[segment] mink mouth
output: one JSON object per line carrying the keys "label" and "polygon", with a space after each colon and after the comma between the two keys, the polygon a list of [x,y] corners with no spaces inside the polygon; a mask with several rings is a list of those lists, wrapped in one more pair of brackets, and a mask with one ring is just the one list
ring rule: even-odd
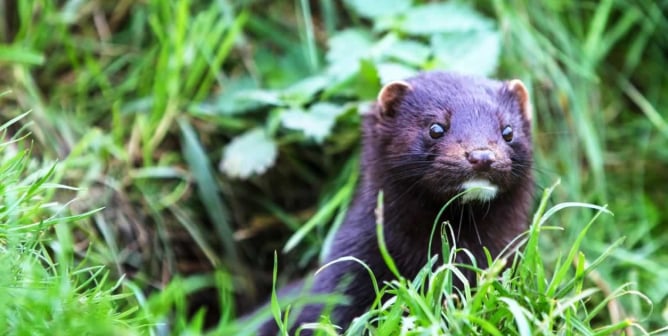
{"label": "mink mouth", "polygon": [[461,185],[461,190],[465,192],[462,196],[462,202],[467,203],[473,201],[489,202],[494,199],[497,195],[499,191],[499,187],[495,184],[491,182],[487,179],[481,178],[475,178],[468,180]]}
{"label": "mink mouth", "polygon": [[512,183],[512,173],[509,165],[499,162],[499,165],[494,165],[487,170],[481,171],[472,169],[470,166],[462,161],[444,161],[435,162],[420,179],[420,184],[434,196],[445,201],[449,200],[461,193],[459,197],[463,203],[480,202],[490,202],[497,198],[502,192],[508,188],[508,183]]}
{"label": "mink mouth", "polygon": [[430,153],[425,154],[411,154],[402,156],[400,161],[388,160],[387,170],[392,172],[392,180],[385,182],[394,185],[402,185],[398,188],[407,192],[417,192],[416,196],[425,192],[438,201],[448,201],[462,192],[466,192],[458,198],[464,203],[483,202],[491,202],[506,190],[513,181],[512,164],[510,160],[502,159],[492,163],[489,167],[482,169],[475,169],[470,162],[459,156]]}

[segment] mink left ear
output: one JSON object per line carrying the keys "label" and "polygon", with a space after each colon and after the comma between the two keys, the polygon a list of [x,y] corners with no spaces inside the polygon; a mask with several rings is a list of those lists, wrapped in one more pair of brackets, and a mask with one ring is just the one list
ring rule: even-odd
{"label": "mink left ear", "polygon": [[523,115],[527,121],[531,121],[533,113],[528,91],[526,87],[521,80],[515,79],[508,81],[506,85],[508,90],[518,99]]}
{"label": "mink left ear", "polygon": [[386,117],[393,117],[396,111],[395,110],[397,104],[401,101],[408,91],[412,90],[411,85],[407,82],[398,80],[389,83],[384,86],[379,93],[377,100],[380,108],[380,112],[381,116]]}

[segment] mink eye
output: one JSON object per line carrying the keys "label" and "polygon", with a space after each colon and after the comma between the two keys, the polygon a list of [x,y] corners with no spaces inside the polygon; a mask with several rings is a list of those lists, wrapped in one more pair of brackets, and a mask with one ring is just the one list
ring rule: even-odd
{"label": "mink eye", "polygon": [[430,127],[429,132],[430,137],[433,139],[437,139],[442,137],[445,133],[445,127],[442,125],[437,123],[433,123]]}
{"label": "mink eye", "polygon": [[508,142],[512,141],[513,137],[513,131],[511,127],[509,126],[505,126],[502,131],[502,136],[505,141]]}

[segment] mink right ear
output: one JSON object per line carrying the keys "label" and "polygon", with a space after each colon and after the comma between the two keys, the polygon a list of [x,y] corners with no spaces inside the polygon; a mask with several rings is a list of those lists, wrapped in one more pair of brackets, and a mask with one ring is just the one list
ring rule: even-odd
{"label": "mink right ear", "polygon": [[379,93],[377,100],[380,108],[380,112],[381,116],[387,116],[391,117],[394,116],[396,106],[408,91],[412,90],[411,85],[404,81],[392,81],[384,86]]}
{"label": "mink right ear", "polygon": [[523,116],[530,122],[533,114],[531,105],[528,91],[526,87],[521,80],[513,79],[506,83],[508,90],[514,94],[519,101]]}

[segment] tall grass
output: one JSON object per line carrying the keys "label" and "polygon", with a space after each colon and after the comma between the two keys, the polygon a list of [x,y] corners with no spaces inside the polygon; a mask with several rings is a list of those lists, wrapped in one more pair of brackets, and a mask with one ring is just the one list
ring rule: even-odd
{"label": "tall grass", "polygon": [[[63,161],[59,178],[80,186],[78,196],[89,201],[88,207],[117,205],[91,219],[106,244],[92,245],[100,257],[116,264],[114,268],[123,272],[129,267],[147,270],[150,277],[162,273],[175,274],[180,258],[172,250],[174,230],[194,237],[183,244],[193,243],[199,256],[212,265],[220,265],[223,258],[230,265],[239,264],[227,206],[220,196],[220,189],[210,168],[211,164],[201,140],[195,137],[187,111],[193,102],[202,101],[227,79],[219,70],[229,55],[248,17],[247,13],[221,3],[200,10],[199,3],[190,1],[133,3],[127,1],[109,6],[97,1],[83,3],[72,1],[61,7],[50,1],[30,0],[18,4],[14,9],[18,18],[12,43],[5,47],[6,72],[13,79],[0,85],[12,89],[5,99],[4,116],[32,110],[27,127],[37,141],[36,154]],[[201,215],[189,210],[187,203],[195,191],[205,208]],[[213,230],[192,223],[209,222]],[[173,140],[180,137],[185,141],[182,148]],[[126,223],[122,226],[114,225],[118,217]],[[129,250],[117,243],[136,245]],[[176,126],[181,117],[181,128]]]}
{"label": "tall grass", "polygon": [[10,335],[50,335],[56,330],[72,333],[90,333],[92,325],[96,326],[96,333],[104,334],[131,332],[128,324],[130,316],[136,312],[135,308],[116,309],[127,300],[128,294],[116,293],[121,280],[109,278],[109,272],[102,266],[79,266],[73,262],[76,251],[72,228],[80,220],[91,213],[76,215],[69,213],[67,205],[49,197],[50,189],[74,190],[53,181],[55,169],[54,165],[32,159],[30,148],[26,148],[25,132],[9,135],[8,128],[23,119],[17,118],[0,127],[4,140],[0,145],[0,241],[0,317],[0,332]]}
{"label": "tall grass", "polygon": [[115,278],[107,265],[101,264],[90,244],[99,243],[91,240],[84,224],[85,220],[100,213],[104,209],[93,209],[87,212],[76,214],[71,211],[80,200],[61,201],[67,195],[74,197],[79,190],[59,183],[57,177],[63,166],[38,160],[31,156],[30,137],[23,128],[13,135],[8,131],[31,114],[24,114],[0,126],[4,141],[0,145],[0,275],[0,333],[8,335],[64,335],[81,334],[104,335],[122,334],[127,335],[142,334],[159,335],[168,332],[180,333],[187,332],[198,334],[204,331],[205,311],[200,309],[193,315],[188,301],[191,294],[203,288],[214,287],[220,289],[217,299],[221,304],[219,320],[221,327],[228,325],[234,316],[231,282],[229,274],[218,272],[205,276],[195,276],[187,279],[175,278],[159,292],[146,297],[146,291],[124,277]]}
{"label": "tall grass", "polygon": [[[505,250],[496,260],[489,257],[487,269],[457,264],[455,256],[461,253],[471,255],[468,251],[453,245],[448,246],[448,235],[453,235],[447,223],[434,223],[435,228],[439,228],[444,244],[443,255],[432,257],[414,279],[403,278],[396,270],[394,262],[385,245],[382,234],[382,218],[378,219],[379,246],[389,269],[395,274],[396,279],[379,285],[372,271],[358,258],[344,257],[324,266],[343,261],[355,261],[368,269],[370,278],[357,281],[371,281],[378,297],[368,312],[354,320],[347,330],[341,330],[327,321],[303,326],[301,330],[311,329],[323,335],[351,335],[370,334],[375,335],[444,334],[467,335],[612,335],[624,330],[625,334],[648,333],[637,320],[619,315],[621,297],[634,296],[651,305],[646,296],[625,286],[609,291],[598,287],[592,276],[598,266],[611,256],[612,251],[621,243],[621,239],[613,244],[601,255],[594,256],[589,263],[581,250],[587,234],[601,214],[612,214],[604,207],[576,202],[567,202],[549,206],[549,201],[555,189],[556,184],[544,191],[529,230],[514,245],[517,250]],[[547,262],[539,243],[548,236],[563,234],[563,228],[548,225],[557,214],[573,208],[591,209],[596,212],[583,211],[591,217],[579,232],[575,241],[554,264]],[[303,302],[277,298],[274,293],[271,310],[284,334],[290,329],[290,313],[298,310]],[[474,288],[462,271],[462,267],[475,272],[478,283]],[[284,315],[279,308],[280,300],[286,308]],[[454,288],[453,283],[458,280],[463,288]],[[378,204],[382,207],[382,194]],[[317,273],[312,281],[317,281]]]}
{"label": "tall grass", "polygon": [[[562,193],[573,199],[597,203],[607,203],[617,216],[602,219],[602,224],[590,230],[588,242],[582,248],[585,254],[602,254],[614,240],[625,238],[611,253],[612,258],[597,269],[600,286],[614,288],[625,283],[650,295],[655,305],[652,309],[633,296],[622,301],[625,313],[640,319],[651,316],[645,323],[655,326],[664,326],[668,321],[658,312],[665,310],[668,288],[662,280],[668,273],[658,263],[666,261],[667,235],[659,228],[666,225],[666,217],[656,212],[666,200],[658,181],[665,181],[667,175],[657,172],[656,163],[665,161],[667,139],[663,130],[666,117],[653,113],[668,106],[665,96],[658,93],[668,90],[666,72],[656,72],[654,64],[666,63],[666,39],[659,36],[666,30],[665,4],[613,1],[570,3],[558,1],[550,2],[515,2],[511,4],[494,0],[493,7],[500,24],[506,31],[507,72],[532,77],[537,119],[535,134],[539,183],[544,183],[554,176],[560,176],[564,182]],[[560,224],[570,229],[569,238],[543,242],[546,251],[557,251],[568,242],[574,241],[579,228],[575,223],[582,223],[584,219],[577,212],[560,216]]]}

